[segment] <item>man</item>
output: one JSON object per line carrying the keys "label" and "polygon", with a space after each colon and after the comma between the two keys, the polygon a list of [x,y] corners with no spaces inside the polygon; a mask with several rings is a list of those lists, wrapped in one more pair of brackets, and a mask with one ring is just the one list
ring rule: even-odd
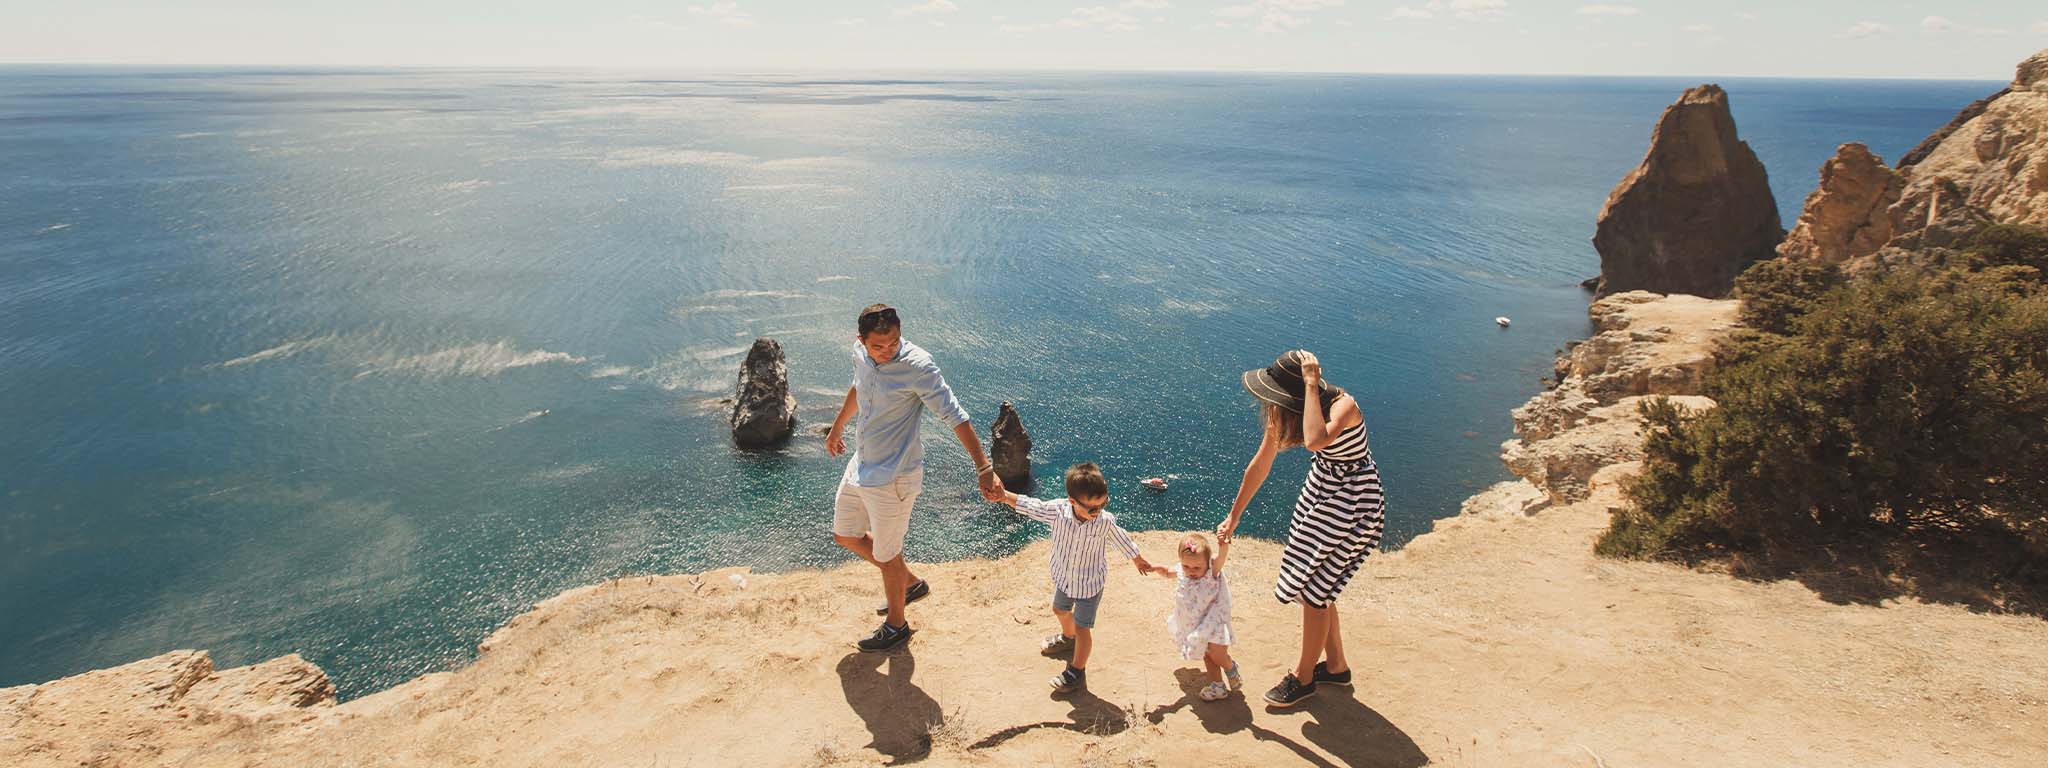
{"label": "man", "polygon": [[827,453],[836,457],[845,451],[844,427],[857,413],[855,450],[841,478],[835,501],[833,532],[835,542],[877,566],[882,573],[885,621],[872,635],[856,643],[862,651],[875,652],[899,648],[912,634],[905,615],[906,604],[929,595],[929,585],[913,575],[901,556],[912,506],[922,487],[923,450],[919,435],[919,418],[926,407],[948,422],[975,465],[982,494],[993,501],[1004,491],[965,411],[960,407],[937,366],[923,349],[901,338],[901,322],[894,308],[879,303],[865,308],[857,320],[858,344],[853,354],[854,380],[826,438]]}

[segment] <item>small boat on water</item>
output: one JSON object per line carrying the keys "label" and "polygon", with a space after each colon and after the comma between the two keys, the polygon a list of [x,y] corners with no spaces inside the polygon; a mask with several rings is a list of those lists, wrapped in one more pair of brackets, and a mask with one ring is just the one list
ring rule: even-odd
{"label": "small boat on water", "polygon": [[1503,316],[1495,317],[1495,322],[1501,327],[1505,328],[1509,327],[1511,323],[1510,318]]}
{"label": "small boat on water", "polygon": [[1163,491],[1167,490],[1167,482],[1164,478],[1158,477],[1142,479],[1139,484],[1156,491]]}

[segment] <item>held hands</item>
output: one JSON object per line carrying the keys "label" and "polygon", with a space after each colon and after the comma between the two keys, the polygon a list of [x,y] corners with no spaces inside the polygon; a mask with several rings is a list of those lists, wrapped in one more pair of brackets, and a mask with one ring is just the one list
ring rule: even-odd
{"label": "held hands", "polygon": [[833,426],[825,437],[826,450],[829,456],[836,457],[845,452],[845,445],[842,430],[839,426]]}
{"label": "held hands", "polygon": [[986,500],[995,503],[1007,503],[1008,495],[1000,479],[991,468],[978,472],[978,487]]}
{"label": "held hands", "polygon": [[1232,516],[1227,518],[1216,526],[1215,531],[1219,545],[1227,545],[1230,541],[1234,533],[1234,530],[1238,523],[1238,517]]}
{"label": "held hands", "polygon": [[1150,574],[1167,575],[1172,575],[1170,570],[1160,566],[1154,566],[1141,555],[1133,558],[1132,562],[1140,575]]}

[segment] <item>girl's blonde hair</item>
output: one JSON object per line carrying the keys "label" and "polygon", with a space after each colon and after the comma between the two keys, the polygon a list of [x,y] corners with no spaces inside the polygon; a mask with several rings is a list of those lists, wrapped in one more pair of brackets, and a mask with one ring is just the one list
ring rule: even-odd
{"label": "girl's blonde hair", "polygon": [[1179,553],[1199,553],[1203,558],[1205,562],[1213,561],[1213,551],[1207,537],[1200,533],[1189,533],[1182,539],[1178,548]]}

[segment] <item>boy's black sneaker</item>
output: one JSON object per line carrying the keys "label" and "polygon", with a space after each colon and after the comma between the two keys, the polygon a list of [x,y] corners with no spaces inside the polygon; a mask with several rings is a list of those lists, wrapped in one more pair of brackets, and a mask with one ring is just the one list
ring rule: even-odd
{"label": "boy's black sneaker", "polygon": [[[906,605],[910,604],[929,596],[930,590],[928,583],[924,580],[919,580],[906,588]],[[885,599],[879,603],[875,611],[877,615],[886,615],[888,611],[888,604]]]}
{"label": "boy's black sneaker", "polygon": [[1086,688],[1085,671],[1068,665],[1061,674],[1051,678],[1049,682],[1054,691],[1058,693],[1070,693]]}
{"label": "boy's black sneaker", "polygon": [[902,627],[892,627],[885,622],[870,636],[857,642],[858,649],[864,652],[879,652],[892,650],[901,646],[910,639],[913,631],[907,624]]}
{"label": "boy's black sneaker", "polygon": [[1330,685],[1348,688],[1352,687],[1352,672],[1348,669],[1341,673],[1330,673],[1327,669],[1327,662],[1318,662],[1313,673],[1313,683],[1319,685]]}
{"label": "boy's black sneaker", "polygon": [[1265,694],[1264,699],[1269,706],[1277,708],[1290,708],[1298,705],[1315,694],[1315,683],[1303,684],[1290,672],[1284,679]]}

